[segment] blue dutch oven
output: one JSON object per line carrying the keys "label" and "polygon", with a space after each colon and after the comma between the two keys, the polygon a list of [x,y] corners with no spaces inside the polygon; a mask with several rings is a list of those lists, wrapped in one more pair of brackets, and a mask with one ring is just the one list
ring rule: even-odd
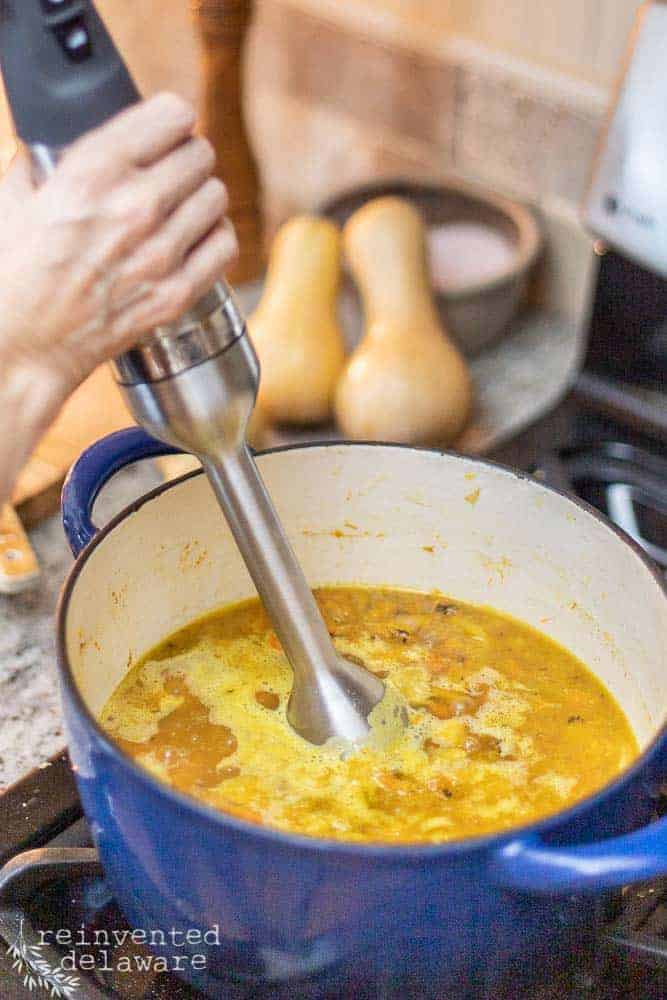
{"label": "blue dutch oven", "polygon": [[76,561],[62,594],[58,618],[59,661],[69,745],[82,799],[108,880],[129,921],[137,928],[197,931],[209,939],[177,949],[184,956],[204,955],[183,973],[212,996],[251,995],[261,985],[272,996],[501,996],[518,996],[529,971],[556,956],[565,960],[584,948],[606,895],[627,883],[667,874],[667,821],[652,819],[657,784],[667,776],[667,738],[663,724],[667,685],[664,658],[667,610],[663,581],[636,545],[587,506],[501,466],[444,453],[395,446],[332,444],[279,450],[258,456],[259,465],[311,583],[353,582],[440,590],[466,601],[486,603],[542,629],[581,657],[614,693],[633,725],[642,753],[633,765],[598,793],[534,825],[438,846],[373,846],[304,838],[256,826],[218,812],[165,786],[128,759],[100,728],[95,717],[129,666],[151,646],[193,618],[221,604],[251,595],[253,589],[203,475],[195,473],[151,491],[98,532],[90,520],[93,501],[112,473],[131,462],[170,451],[135,428],[96,443],[74,466],[64,490],[63,517]]}

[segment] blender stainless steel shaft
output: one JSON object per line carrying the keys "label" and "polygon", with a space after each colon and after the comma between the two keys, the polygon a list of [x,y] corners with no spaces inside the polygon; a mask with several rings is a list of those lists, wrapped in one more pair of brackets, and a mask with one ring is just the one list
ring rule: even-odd
{"label": "blender stainless steel shaft", "polygon": [[[247,445],[246,428],[255,403],[259,381],[259,365],[242,316],[226,283],[220,280],[178,323],[156,328],[133,349],[112,362],[116,379],[137,422],[155,437],[199,457],[292,668],[294,680],[287,711],[289,723],[304,738],[319,745],[331,737],[359,743],[369,732],[368,716],[384,695],[384,684],[371,673],[339,656]],[[60,152],[39,143],[31,147],[35,179],[38,183],[54,169]]]}
{"label": "blender stainless steel shaft", "polygon": [[368,735],[368,714],[384,695],[384,684],[371,673],[339,657],[246,443],[246,427],[257,396],[259,365],[243,319],[227,286],[221,280],[179,323],[158,329],[134,349],[115,361],[116,377],[137,421],[154,436],[196,455],[201,461],[252,578],[294,672],[294,681],[287,714],[292,727],[309,741],[320,744],[332,736],[356,742]]}

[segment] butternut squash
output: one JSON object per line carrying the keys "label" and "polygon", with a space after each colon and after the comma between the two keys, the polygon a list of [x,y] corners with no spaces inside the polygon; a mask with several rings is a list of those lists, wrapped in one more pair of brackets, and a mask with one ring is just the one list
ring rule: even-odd
{"label": "butternut squash", "polygon": [[338,384],[335,399],[335,412],[340,427],[348,438],[448,444],[462,432],[470,413],[472,400],[471,384],[466,363],[442,327],[432,296],[427,273],[425,229],[419,212],[408,202],[395,197],[384,197],[365,204],[349,219],[343,232],[343,248],[351,271],[361,293],[365,322],[365,336],[350,358]]}
{"label": "butternut squash", "polygon": [[317,424],[329,418],[337,380],[344,364],[345,354],[343,335],[338,323],[336,309],[341,267],[341,239],[339,229],[330,221],[312,216],[298,216],[289,221],[279,230],[272,247],[264,292],[261,301],[249,320],[249,331],[260,360],[261,374],[258,400],[262,410],[271,422],[294,424]]}

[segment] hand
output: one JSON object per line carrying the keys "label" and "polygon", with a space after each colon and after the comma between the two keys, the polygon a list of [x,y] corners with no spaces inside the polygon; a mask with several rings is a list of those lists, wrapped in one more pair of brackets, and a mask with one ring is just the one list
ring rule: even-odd
{"label": "hand", "polygon": [[76,142],[67,152],[52,176],[35,191],[25,155],[17,158],[0,187],[0,354],[3,369],[22,372],[22,380],[42,372],[63,398],[101,362],[129,348],[140,335],[156,325],[174,320],[212,286],[236,252],[236,241],[230,226],[223,221],[228,201],[223,183],[213,177],[214,155],[208,140],[193,137],[194,113],[179,97],[164,93],[131,108]]}

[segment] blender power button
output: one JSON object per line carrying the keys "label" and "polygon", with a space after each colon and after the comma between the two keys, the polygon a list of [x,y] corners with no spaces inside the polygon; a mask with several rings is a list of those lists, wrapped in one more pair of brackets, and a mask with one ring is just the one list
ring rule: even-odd
{"label": "blender power button", "polygon": [[80,62],[90,57],[92,50],[91,39],[86,24],[82,18],[74,18],[58,26],[55,31],[59,41],[67,57],[74,62]]}

